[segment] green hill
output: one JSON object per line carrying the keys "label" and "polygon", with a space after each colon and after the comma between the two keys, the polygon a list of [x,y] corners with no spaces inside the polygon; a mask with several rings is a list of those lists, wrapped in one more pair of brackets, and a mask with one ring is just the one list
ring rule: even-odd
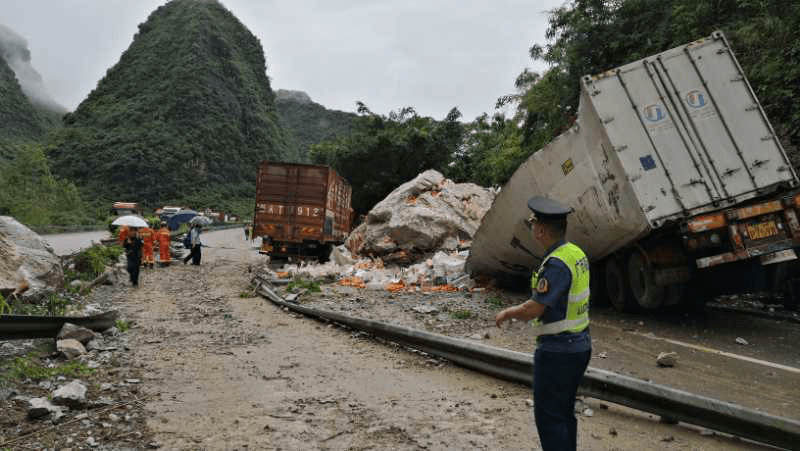
{"label": "green hill", "polygon": [[0,161],[9,159],[16,154],[16,147],[21,143],[25,143],[41,139],[47,130],[46,122],[22,91],[14,73],[0,55]]}
{"label": "green hill", "polygon": [[178,201],[200,207],[231,208],[234,203],[253,202],[257,163],[263,159],[296,160],[298,156],[290,151],[275,106],[275,97],[266,74],[265,56],[259,41],[231,12],[215,0],[174,0],[158,8],[140,25],[131,45],[75,112],[65,116],[65,127],[54,136],[48,148],[54,172],[75,182],[90,201],[126,200],[143,202],[150,205]]}
{"label": "green hill", "polygon": [[292,146],[296,148],[301,160],[305,162],[310,162],[308,156],[311,145],[352,133],[354,119],[358,117],[355,113],[351,113],[328,109],[321,105],[312,101],[308,95],[301,91],[279,90],[276,93],[277,107],[283,124],[289,135]]}

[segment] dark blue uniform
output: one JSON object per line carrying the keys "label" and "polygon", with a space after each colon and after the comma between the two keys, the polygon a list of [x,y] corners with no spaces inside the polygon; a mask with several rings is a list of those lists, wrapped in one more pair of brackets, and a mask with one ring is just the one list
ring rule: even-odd
{"label": "dark blue uniform", "polygon": [[[591,339],[588,328],[578,333],[564,332],[552,335],[542,335],[538,337],[534,360],[533,394],[534,398],[534,415],[540,442],[544,451],[577,450],[577,421],[574,414],[574,407],[577,388],[591,358]],[[540,321],[545,324],[566,319],[567,306],[572,279],[572,273],[565,263],[558,259],[552,257],[545,264],[538,278],[538,284],[533,294],[533,299],[546,307]],[[565,219],[570,210],[566,209],[548,199],[532,198],[527,204],[537,217],[561,217]],[[545,258],[566,242],[561,240],[546,251]]]}
{"label": "dark blue uniform", "polygon": [[138,283],[142,253],[143,241],[141,238],[128,236],[123,243],[126,250],[127,264],[127,270],[129,274],[131,283],[134,287],[138,287]]}

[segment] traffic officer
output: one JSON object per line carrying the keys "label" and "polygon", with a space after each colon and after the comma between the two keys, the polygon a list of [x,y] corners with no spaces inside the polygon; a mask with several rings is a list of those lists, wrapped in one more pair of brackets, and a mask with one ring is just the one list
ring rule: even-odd
{"label": "traffic officer", "polygon": [[546,451],[577,450],[577,421],[574,414],[574,407],[577,388],[590,360],[591,344],[588,313],[590,292],[589,262],[585,254],[578,246],[565,240],[567,224],[567,216],[572,210],[551,199],[540,197],[533,197],[528,200],[528,206],[532,213],[529,220],[534,237],[546,250],[542,263],[531,278],[532,298],[521,304],[505,309],[496,315],[496,323],[498,327],[511,318],[527,321],[533,320],[533,331],[537,339],[534,361],[533,389],[535,421],[542,449]]}

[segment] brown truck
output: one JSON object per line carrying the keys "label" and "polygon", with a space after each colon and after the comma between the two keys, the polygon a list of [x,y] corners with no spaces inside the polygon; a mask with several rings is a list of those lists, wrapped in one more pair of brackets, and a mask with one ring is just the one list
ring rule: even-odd
{"label": "brown truck", "polygon": [[261,161],[258,175],[252,237],[262,237],[261,252],[271,256],[303,259],[312,257],[326,262],[332,246],[343,243],[350,231],[352,222],[351,185],[328,166]]}

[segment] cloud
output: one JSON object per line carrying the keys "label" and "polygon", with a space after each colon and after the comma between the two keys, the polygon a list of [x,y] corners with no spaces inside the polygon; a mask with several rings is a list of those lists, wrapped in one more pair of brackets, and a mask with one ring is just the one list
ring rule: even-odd
{"label": "cloud", "polygon": [[14,72],[22,90],[32,103],[53,111],[64,113],[66,109],[52,98],[44,84],[41,75],[31,66],[31,56],[27,42],[23,37],[4,25],[0,24],[0,55]]}

